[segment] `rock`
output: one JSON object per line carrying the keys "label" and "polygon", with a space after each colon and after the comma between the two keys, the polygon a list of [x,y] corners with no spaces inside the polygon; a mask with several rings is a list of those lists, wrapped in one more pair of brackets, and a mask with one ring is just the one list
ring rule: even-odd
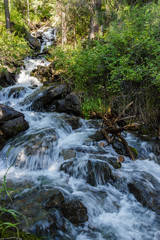
{"label": "rock", "polygon": [[42,87],[37,89],[31,94],[26,97],[23,102],[20,103],[21,106],[22,104],[22,106],[31,104],[36,98],[38,98],[39,95],[42,95],[45,90],[49,88],[45,86],[44,88],[44,86]]}
{"label": "rock", "polygon": [[46,90],[42,92],[42,94],[35,99],[37,100],[34,100],[30,108],[33,110],[38,111],[44,111],[51,112],[56,110],[56,105],[58,101],[59,100],[64,98],[70,91],[70,86],[66,84],[62,84],[58,86],[55,84],[54,84]]}
{"label": "rock", "polygon": [[29,128],[29,126],[25,119],[23,114],[17,111],[12,108],[2,104],[0,104],[0,145],[2,148],[6,141],[13,137]]}
{"label": "rock", "polygon": [[105,138],[104,134],[100,131],[96,131],[96,133],[95,134],[90,136],[90,138],[91,138],[95,141],[100,141],[105,140]]}
{"label": "rock", "polygon": [[82,123],[81,123],[79,118],[75,116],[70,116],[72,117],[69,117],[65,119],[68,124],[71,125],[72,129],[74,130],[80,128],[82,125]]}
{"label": "rock", "polygon": [[32,48],[36,50],[40,50],[41,46],[40,41],[39,43],[38,39],[33,36],[28,32],[26,30],[25,35],[26,40],[29,42],[29,43],[31,47]]}
{"label": "rock", "polygon": [[81,104],[79,99],[78,96],[73,93],[69,94],[65,97],[65,99],[58,100],[56,106],[56,110],[59,112],[65,112],[71,114],[80,115],[81,113]]}
{"label": "rock", "polygon": [[21,116],[25,116],[23,114],[6,105],[2,104],[0,104],[0,124],[1,124],[9,120],[10,120],[21,117]]}
{"label": "rock", "polygon": [[18,117],[18,118],[6,121],[1,127],[1,130],[4,134],[7,140],[8,139],[9,139],[15,136],[21,132],[22,132],[29,128],[29,127],[28,123],[24,120],[24,116],[22,116]]}
{"label": "rock", "polygon": [[56,208],[61,212],[64,217],[68,219],[71,223],[76,224],[80,224],[86,222],[88,219],[87,213],[87,209],[79,200],[75,199],[71,199],[71,200],[64,197],[64,196],[60,190],[57,190],[49,199],[46,203],[45,207],[48,209],[49,208]]}
{"label": "rock", "polygon": [[15,98],[18,98],[24,94],[27,90],[23,87],[15,87],[17,88],[12,88],[9,93],[8,96],[9,97],[13,96],[11,97]]}
{"label": "rock", "polygon": [[[121,141],[122,140],[118,139],[114,138],[116,139],[112,142],[112,145],[114,149],[119,155],[130,156],[127,150],[124,145]],[[135,159],[136,157],[137,159],[138,152],[134,147],[130,146],[129,147]]]}
{"label": "rock", "polygon": [[86,182],[93,186],[97,186],[99,184],[105,184],[109,182],[111,180],[113,180],[113,176],[112,175],[111,170],[107,163],[103,161],[97,160],[91,160],[85,161],[79,165],[76,159],[73,159],[75,160],[65,162],[62,164],[60,170],[61,170],[76,178],[83,178],[87,181]]}
{"label": "rock", "polygon": [[121,162],[117,160],[118,159],[114,157],[110,157],[108,158],[107,159],[108,163],[112,165],[115,169],[117,169],[121,168]]}
{"label": "rock", "polygon": [[70,159],[76,157],[76,152],[74,150],[68,149],[64,149],[62,150],[60,155],[65,159],[63,160]]}
{"label": "rock", "polygon": [[[151,175],[146,173],[143,179],[135,179],[132,182],[128,183],[128,187],[131,194],[132,193],[135,197],[144,207],[148,207],[150,209],[154,211],[159,215],[160,215],[160,196],[159,191],[160,193],[160,188],[158,183],[156,179]],[[148,184],[149,181],[152,184]]]}
{"label": "rock", "polygon": [[61,191],[57,189],[55,190],[54,191],[52,196],[50,196],[50,197],[47,201],[45,205],[45,208],[49,209],[50,208],[56,208],[62,205],[63,203],[64,205],[65,200],[63,195]]}
{"label": "rock", "polygon": [[0,86],[3,87],[7,87],[13,85],[15,85],[16,81],[15,79],[15,75],[14,73],[10,73],[9,70],[8,72],[6,68],[4,71],[0,72]]}
{"label": "rock", "polygon": [[68,219],[71,223],[76,224],[80,224],[85,222],[88,221],[87,210],[87,208],[78,200],[72,200],[70,201],[64,202],[66,203],[61,206],[61,211],[64,217]]}
{"label": "rock", "polygon": [[101,121],[95,120],[91,119],[93,120],[88,120],[87,122],[87,126],[90,128],[100,129],[102,125]]}
{"label": "rock", "polygon": [[43,83],[52,83],[54,81],[54,77],[55,71],[54,69],[55,65],[54,67],[54,62],[52,63],[48,66],[44,67],[46,66],[40,66],[42,65],[37,66],[37,69],[35,69],[31,72],[31,76],[33,76],[37,78],[38,78],[39,81]]}
{"label": "rock", "polygon": [[115,151],[120,155],[126,155],[124,156],[128,155],[127,151],[124,145],[120,140],[119,142],[116,138],[112,143],[112,145]]}
{"label": "rock", "polygon": [[88,170],[87,183],[88,183],[93,186],[97,186],[99,184],[105,184],[110,181],[109,180],[113,178],[112,175],[111,170],[107,163],[100,161],[90,161],[89,159],[87,166]]}
{"label": "rock", "polygon": [[79,97],[73,93],[69,94],[65,97],[65,100],[66,112],[75,114],[76,115],[80,115],[81,109],[81,105]]}

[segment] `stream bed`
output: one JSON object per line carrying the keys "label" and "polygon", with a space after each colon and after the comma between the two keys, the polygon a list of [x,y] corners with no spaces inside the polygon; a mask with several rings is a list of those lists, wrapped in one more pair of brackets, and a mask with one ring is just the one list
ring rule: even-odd
{"label": "stream bed", "polygon": [[112,146],[108,146],[105,140],[101,141],[96,141],[93,137],[100,126],[100,121],[96,120],[87,120],[61,113],[56,113],[36,112],[29,110],[30,102],[25,100],[40,88],[42,84],[35,78],[30,76],[30,72],[39,65],[46,66],[50,63],[41,57],[34,58],[36,59],[28,58],[24,61],[24,67],[21,72],[17,77],[17,85],[5,88],[0,91],[0,102],[7,105],[23,113],[30,126],[28,130],[9,140],[0,152],[0,176],[1,182],[6,171],[12,165],[7,175],[7,187],[11,187],[16,190],[11,192],[12,202],[6,197],[6,205],[18,211],[26,217],[28,222],[28,227],[23,219],[20,226],[22,230],[34,233],[38,236],[50,240],[160,240],[160,234],[160,143],[154,139],[150,140],[140,139],[136,134],[125,132],[124,137],[130,145],[137,149],[138,153],[137,161],[133,161],[127,156],[124,157],[124,162],[118,168],[113,164],[117,162],[119,154]]}

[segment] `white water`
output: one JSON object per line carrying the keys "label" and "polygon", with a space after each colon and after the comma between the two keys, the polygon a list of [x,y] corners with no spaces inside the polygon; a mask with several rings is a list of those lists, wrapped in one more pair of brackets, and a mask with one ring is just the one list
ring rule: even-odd
{"label": "white water", "polygon": [[[127,183],[134,179],[143,179],[145,175],[149,173],[156,181],[160,185],[160,167],[157,163],[157,158],[155,154],[146,150],[146,143],[129,133],[126,136],[127,140],[135,146],[143,157],[143,160],[132,161],[126,157],[121,169],[115,169],[110,165],[112,171],[121,181],[116,184],[100,184],[93,186],[87,183],[85,178],[86,172],[86,164],[89,158],[94,161],[94,156],[98,161],[103,162],[100,157],[106,158],[119,155],[110,146],[100,147],[98,143],[93,143],[89,137],[97,131],[86,121],[81,120],[81,126],[76,130],[72,130],[71,126],[65,122],[66,115],[54,113],[46,113],[27,111],[27,105],[22,105],[25,98],[38,90],[31,87],[34,85],[42,86],[36,78],[30,77],[30,72],[39,65],[47,66],[49,63],[43,59],[25,59],[25,67],[18,76],[16,86],[8,87],[0,92],[0,102],[8,105],[23,113],[30,126],[28,130],[8,142],[0,153],[0,178],[2,179],[8,167],[13,163],[15,163],[7,175],[7,179],[17,182],[31,181],[40,186],[44,177],[47,179],[49,188],[58,188],[73,196],[80,198],[82,202],[87,208],[89,220],[83,225],[77,226],[71,225],[68,230],[67,237],[65,232],[60,234],[63,236],[56,239],[94,240],[103,240],[107,239],[114,240],[160,240],[160,234],[159,226],[157,222],[156,213],[142,206],[128,190]],[[78,149],[83,147],[83,151],[76,151],[76,156],[71,159],[65,160],[62,154],[62,150],[67,149]],[[72,176],[60,170],[62,163],[71,161],[75,162],[72,167],[73,174]],[[18,87],[24,87],[18,99],[12,96],[8,97],[10,90]],[[151,182],[148,181],[148,186],[154,188]],[[54,239],[51,235],[48,239]],[[7,156],[8,150],[10,155]]]}
{"label": "white water", "polygon": [[40,53],[41,53],[43,52],[45,48],[47,48],[52,45],[54,41],[52,40],[56,40],[56,27],[55,29],[51,28],[50,28],[46,31],[45,31],[42,29],[43,34],[42,35],[43,43],[42,41],[41,49]]}

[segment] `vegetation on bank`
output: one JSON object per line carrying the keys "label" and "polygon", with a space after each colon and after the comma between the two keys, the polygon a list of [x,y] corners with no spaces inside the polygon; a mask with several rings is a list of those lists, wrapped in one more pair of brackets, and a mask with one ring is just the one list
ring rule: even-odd
{"label": "vegetation on bank", "polygon": [[[85,115],[92,114],[94,107],[98,112],[104,109],[101,105],[106,105],[106,100],[112,102],[113,105],[116,104],[116,108],[120,108],[119,111],[130,101],[134,100],[135,102],[134,111],[132,108],[132,114],[138,116],[141,120],[146,122],[149,120],[152,125],[158,125],[159,103],[160,99],[159,95],[160,91],[160,42],[159,21],[160,5],[158,4],[152,3],[139,8],[138,6],[132,8],[128,6],[115,21],[114,20],[103,37],[92,40],[85,41],[84,43],[80,43],[76,49],[72,46],[59,46],[50,50],[51,57],[55,62],[56,68],[61,71],[65,79],[67,79],[75,84],[77,90],[85,91],[89,98],[84,105]],[[119,101],[119,107],[118,105],[115,100]]]}
{"label": "vegetation on bank", "polygon": [[[42,0],[28,0],[27,5],[25,0],[10,0],[11,29],[8,31],[5,27],[4,5],[2,0],[0,0],[0,73],[6,69],[12,72],[17,71],[17,67],[20,66],[22,59],[33,52],[25,38],[26,31],[36,30],[44,24],[51,25],[56,25],[58,29],[57,42],[57,46],[51,46],[49,53],[46,57],[49,61],[54,61],[55,68],[63,80],[72,83],[83,102],[82,107],[83,113],[86,118],[95,117],[101,117],[105,112],[107,108],[112,107],[116,115],[123,110],[125,105],[133,101],[133,106],[126,114],[132,116],[156,130],[159,128],[160,116],[160,19],[160,1],[153,2],[141,1],[124,1],[98,1],[66,0],[59,1],[47,0],[44,5]],[[8,213],[12,215],[17,222],[13,224],[9,222],[0,222],[0,237],[9,237],[14,235],[7,230],[10,227],[15,228],[20,236],[22,236],[17,227],[18,220],[16,212],[0,207],[0,214]],[[4,184],[0,190],[0,193],[7,191],[4,180]],[[29,239],[27,235],[25,239]],[[32,235],[31,239],[35,239]]]}

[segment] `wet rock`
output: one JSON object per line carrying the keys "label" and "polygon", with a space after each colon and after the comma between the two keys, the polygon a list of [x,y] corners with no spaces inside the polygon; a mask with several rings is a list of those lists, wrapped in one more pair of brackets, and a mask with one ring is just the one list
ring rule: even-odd
{"label": "wet rock", "polygon": [[116,138],[115,141],[113,141],[112,145],[115,151],[120,155],[128,155],[128,152],[127,152],[125,147],[123,143],[122,142],[117,140]]}
{"label": "wet rock", "polygon": [[48,155],[49,149],[54,149],[54,147],[57,143],[57,136],[54,129],[46,130],[43,129],[41,132],[32,134],[28,134],[27,136],[23,136],[19,138],[19,140],[23,146],[23,153],[26,157],[26,160],[24,161],[21,160],[22,151],[15,153],[15,157],[16,161],[15,163],[17,168],[24,168],[36,171],[37,170],[41,170],[48,167]]}
{"label": "wet rock", "polygon": [[99,184],[105,184],[110,181],[109,180],[113,178],[110,167],[109,167],[107,163],[99,161],[90,161],[89,159],[87,166],[88,169],[87,182],[88,183],[93,186],[97,186]]}
{"label": "wet rock", "polygon": [[76,157],[76,152],[74,150],[68,149],[64,149],[62,150],[60,155],[65,159],[63,160],[70,159]]}
{"label": "wet rock", "polygon": [[59,100],[58,99],[56,106],[56,110],[59,112],[65,112],[71,114],[80,115],[81,113],[81,104],[79,99],[78,96],[73,93],[69,94],[63,99]]}
{"label": "wet rock", "polygon": [[75,114],[76,115],[80,115],[81,109],[81,105],[79,97],[75,94],[73,93],[69,94],[65,97],[65,100],[66,112]]}
{"label": "wet rock", "polygon": [[87,210],[87,208],[78,200],[70,200],[72,201],[64,202],[66,203],[61,206],[61,211],[64,217],[68,219],[71,223],[76,224],[80,224],[85,222],[88,221]]}
{"label": "wet rock", "polygon": [[49,88],[45,86],[44,86],[40,88],[35,90],[34,92],[25,98],[23,102],[22,102],[19,104],[23,106],[26,105],[30,104],[37,98],[38,98],[39,95],[42,95],[43,92]]}
{"label": "wet rock", "polygon": [[2,104],[0,104],[0,124],[4,123],[6,121],[14,119],[19,117],[24,116],[23,114],[6,105]]}
{"label": "wet rock", "polygon": [[104,134],[100,131],[96,131],[96,133],[95,134],[90,136],[90,139],[91,137],[94,141],[98,141],[105,140],[105,138]]}
{"label": "wet rock", "polygon": [[111,170],[107,163],[103,161],[97,160],[92,160],[84,161],[79,163],[75,158],[74,160],[65,162],[62,164],[60,170],[61,170],[76,178],[82,178],[86,180],[86,182],[93,186],[97,186],[99,184],[105,184],[109,182],[111,180],[113,180],[113,178]]}
{"label": "wet rock", "polygon": [[42,92],[39,96],[37,96],[36,100],[34,100],[30,108],[33,110],[38,111],[46,111],[51,112],[55,110],[56,110],[56,105],[57,101],[64,98],[70,91],[70,86],[66,84],[62,84],[58,86],[54,84],[46,90]]}
{"label": "wet rock", "polygon": [[60,206],[64,204],[65,200],[63,195],[61,191],[57,189],[53,191],[53,195],[51,196],[50,197],[47,201],[45,205],[45,206],[47,209],[51,208],[55,208]]}
{"label": "wet rock", "polygon": [[[159,195],[160,189],[159,184],[155,178],[151,175],[149,174],[145,174],[143,179],[135,179],[132,182],[128,183],[128,187],[131,194],[132,193],[135,197],[144,207],[148,207],[150,209],[154,211],[159,215],[160,215],[160,193]],[[149,183],[150,181],[150,185]]]}
{"label": "wet rock", "polygon": [[107,158],[108,163],[112,165],[115,169],[117,169],[121,168],[121,162],[119,161],[118,163],[117,158],[113,157],[108,157],[110,158]]}
{"label": "wet rock", "polygon": [[[37,236],[33,234],[26,232],[19,231],[19,236],[20,238],[18,239],[29,240],[39,240],[42,239]],[[14,232],[12,229],[12,231],[7,229],[7,230],[4,231],[3,236],[0,234],[0,238],[3,239],[8,239],[17,240],[17,232]],[[7,223],[9,221],[8,219]]]}
{"label": "wet rock", "polygon": [[3,87],[7,87],[13,85],[15,85],[16,81],[15,79],[15,75],[14,73],[10,73],[6,68],[4,71],[0,72],[0,86]]}
{"label": "wet rock", "polygon": [[101,121],[97,120],[95,120],[91,119],[93,120],[88,120],[87,122],[87,126],[90,128],[100,129],[101,127]]}
{"label": "wet rock", "polygon": [[85,153],[91,153],[98,154],[102,154],[107,153],[100,147],[97,149],[94,148],[89,146],[81,145],[83,146],[74,147],[70,149],[72,149],[76,151],[76,152]]}
{"label": "wet rock", "polygon": [[81,123],[79,118],[75,116],[71,116],[69,119],[69,117],[64,120],[67,122],[70,126],[71,124],[72,129],[74,130],[80,128],[82,125],[82,123]]}
{"label": "wet rock", "polygon": [[76,199],[69,199],[65,198],[61,191],[58,190],[50,197],[45,206],[47,209],[56,208],[59,210],[60,210],[61,214],[66,218],[72,223],[74,224],[78,224],[86,222],[88,220],[87,211],[86,207],[78,200]]}
{"label": "wet rock", "polygon": [[24,116],[21,116],[15,119],[9,120],[2,124],[4,125],[1,125],[1,130],[4,134],[7,139],[11,138],[15,136],[21,132],[22,132],[29,128],[29,126],[27,122],[27,121],[24,120]]}
{"label": "wet rock", "polygon": [[2,104],[0,104],[0,142],[1,148],[5,143],[6,141],[13,137],[29,128],[29,126],[25,119],[23,114],[17,111],[12,108]]}
{"label": "wet rock", "polygon": [[[120,139],[115,139],[112,143],[112,145],[114,149],[119,155],[130,156],[126,148],[123,143],[122,143]],[[129,147],[135,159],[136,157],[137,159],[138,152],[134,147],[130,146]]]}
{"label": "wet rock", "polygon": [[15,98],[18,98],[24,94],[27,90],[23,87],[15,87],[17,88],[12,88],[9,93],[8,96],[9,97],[13,96],[11,97]]}

